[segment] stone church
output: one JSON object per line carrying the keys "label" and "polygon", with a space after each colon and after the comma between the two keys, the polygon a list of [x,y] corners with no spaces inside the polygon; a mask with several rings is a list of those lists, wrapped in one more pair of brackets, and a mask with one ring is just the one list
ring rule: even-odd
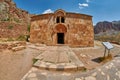
{"label": "stone church", "polygon": [[67,45],[73,47],[89,47],[94,46],[94,33],[93,29],[92,16],[84,14],[81,14],[77,13],[67,12],[61,9],[57,10],[54,13],[42,14],[31,17],[31,21],[30,36],[30,42],[35,43],[40,43],[48,45],[60,45],[58,44]]}

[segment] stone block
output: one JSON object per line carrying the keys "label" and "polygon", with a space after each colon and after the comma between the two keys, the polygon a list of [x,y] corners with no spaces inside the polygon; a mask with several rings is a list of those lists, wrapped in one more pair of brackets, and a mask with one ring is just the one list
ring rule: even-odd
{"label": "stone block", "polygon": [[22,50],[26,48],[25,46],[20,46],[16,47],[14,47],[13,46],[12,51],[17,51]]}

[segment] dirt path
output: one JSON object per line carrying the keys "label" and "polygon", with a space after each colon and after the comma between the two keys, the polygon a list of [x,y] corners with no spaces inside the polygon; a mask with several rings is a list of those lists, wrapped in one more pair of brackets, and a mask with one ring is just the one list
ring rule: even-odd
{"label": "dirt path", "polygon": [[33,50],[29,48],[16,52],[14,52],[7,50],[3,50],[5,51],[0,52],[0,80],[20,80],[25,74],[25,73],[29,72],[28,71],[32,66],[32,61],[33,57],[38,55],[39,54],[38,50]]}

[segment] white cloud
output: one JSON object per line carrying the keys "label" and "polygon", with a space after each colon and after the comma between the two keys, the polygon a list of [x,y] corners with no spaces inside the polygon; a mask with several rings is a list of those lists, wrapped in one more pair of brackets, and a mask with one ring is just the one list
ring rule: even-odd
{"label": "white cloud", "polygon": [[81,3],[83,4],[79,3],[79,8],[82,9],[85,7],[88,7],[90,5],[86,3]]}
{"label": "white cloud", "polygon": [[86,3],[81,3],[83,4],[79,3],[79,6],[84,7],[88,7],[88,4]]}
{"label": "white cloud", "polygon": [[44,11],[43,14],[52,13],[54,12],[50,9],[48,9]]}
{"label": "white cloud", "polygon": [[89,3],[92,1],[90,0],[85,0],[85,3],[79,3],[79,8],[82,9],[89,6]]}

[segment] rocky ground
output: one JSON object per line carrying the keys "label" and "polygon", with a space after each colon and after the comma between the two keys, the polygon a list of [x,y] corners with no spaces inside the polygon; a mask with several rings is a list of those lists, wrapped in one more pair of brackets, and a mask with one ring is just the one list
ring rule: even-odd
{"label": "rocky ground", "polygon": [[[72,48],[72,49],[79,58],[84,64],[87,69],[93,69],[104,64],[104,62],[101,62],[99,59],[99,58],[104,56],[104,51],[105,49],[101,43],[102,42],[96,41],[95,40],[95,44],[94,48]],[[112,50],[111,48],[110,54],[112,54],[113,59],[114,57],[114,56],[118,54],[119,52],[120,54],[120,49],[119,51],[120,46],[119,48],[116,44],[113,44],[114,48]],[[108,55],[107,53],[106,55]]]}
{"label": "rocky ground", "polygon": [[[22,79],[23,80],[120,80],[120,64],[119,66],[120,62],[120,49],[119,51],[120,46],[118,45],[112,44],[114,45],[114,49],[111,50],[111,53],[113,57],[113,60],[109,60],[106,62],[102,63],[92,60],[97,58],[103,56],[104,48],[101,44],[100,42],[95,42],[95,47],[93,48],[94,47],[88,48],[71,48],[71,50],[72,50],[77,54],[79,58],[85,65],[86,68],[88,68],[81,71],[72,71],[74,72],[69,71],[65,72],[67,71],[56,71],[58,70],[54,71],[41,69],[34,67],[32,67],[29,71]],[[67,47],[62,46],[65,48],[63,49],[67,49]],[[44,66],[43,64],[42,66]]]}
{"label": "rocky ground", "polygon": [[[102,64],[94,61],[93,59],[95,59],[98,57],[103,56],[104,48],[101,44],[100,42],[95,42],[95,47],[93,48],[71,48],[71,49],[78,57],[84,64],[87,69],[82,72],[81,71],[73,72],[69,73],[68,71],[67,73],[63,71],[63,72],[50,71],[42,70],[32,67],[33,62],[32,59],[44,52],[45,52],[47,48],[48,50],[48,46],[46,49],[46,46],[41,44],[33,44],[27,43],[26,45],[20,44],[14,42],[14,45],[17,44],[17,46],[13,46],[12,48],[5,49],[5,47],[2,49],[0,49],[0,80],[21,80],[24,75],[28,72],[30,74],[26,76],[28,77],[25,80],[59,80],[57,79],[62,80],[113,80],[113,78],[111,78],[111,76],[115,71],[116,76],[112,76],[117,78],[114,80],[118,80],[120,79],[119,76],[120,75],[119,72],[120,66],[118,65],[119,61],[119,58],[116,59],[114,56],[118,55],[120,52],[119,47],[120,49],[120,46],[114,44],[115,48],[111,50],[111,54],[113,55],[113,61],[111,61],[106,64],[107,63]],[[105,79],[101,78],[102,79],[96,79],[99,78],[101,76],[105,76]],[[20,49],[22,48],[19,46],[25,46],[25,48]],[[11,49],[16,48],[17,48],[15,51]],[[33,74],[30,73],[32,70]],[[11,44],[12,46],[12,43],[8,43]],[[112,66],[113,68],[110,67]],[[90,76],[93,75],[92,77]],[[32,75],[32,79],[31,77]],[[3,46],[3,43],[2,44]],[[109,71],[110,70],[112,71]],[[98,77],[95,77],[96,76]]]}
{"label": "rocky ground", "polygon": [[100,66],[95,69],[89,71],[77,72],[73,73],[65,72],[54,72],[42,70],[32,67],[34,68],[30,68],[32,69],[27,73],[27,76],[26,74],[22,80],[120,80],[120,64],[119,66],[120,62],[120,54],[119,57],[113,58],[115,59],[111,61],[102,66]]}
{"label": "rocky ground", "polygon": [[0,0],[0,39],[3,38],[7,38],[11,39],[12,38],[17,38],[21,36],[27,35],[29,34],[28,29],[30,21],[30,16],[28,12],[24,10],[17,8],[16,4],[12,1],[14,0]]}
{"label": "rocky ground", "polygon": [[[0,48],[0,80],[21,80],[21,79],[25,74],[25,72],[26,74],[31,67],[32,67],[33,61],[32,62],[33,57],[34,57],[40,54],[41,52],[36,49],[32,49],[27,47],[27,44],[26,46],[24,45],[26,48],[22,48],[22,50],[18,47],[20,46],[15,47],[17,48],[14,52],[11,47],[11,49],[7,49],[7,45],[5,50],[5,46],[4,45],[4,49],[1,50]],[[12,46],[12,43],[8,43],[11,44]],[[3,46],[3,43],[2,44]]]}

